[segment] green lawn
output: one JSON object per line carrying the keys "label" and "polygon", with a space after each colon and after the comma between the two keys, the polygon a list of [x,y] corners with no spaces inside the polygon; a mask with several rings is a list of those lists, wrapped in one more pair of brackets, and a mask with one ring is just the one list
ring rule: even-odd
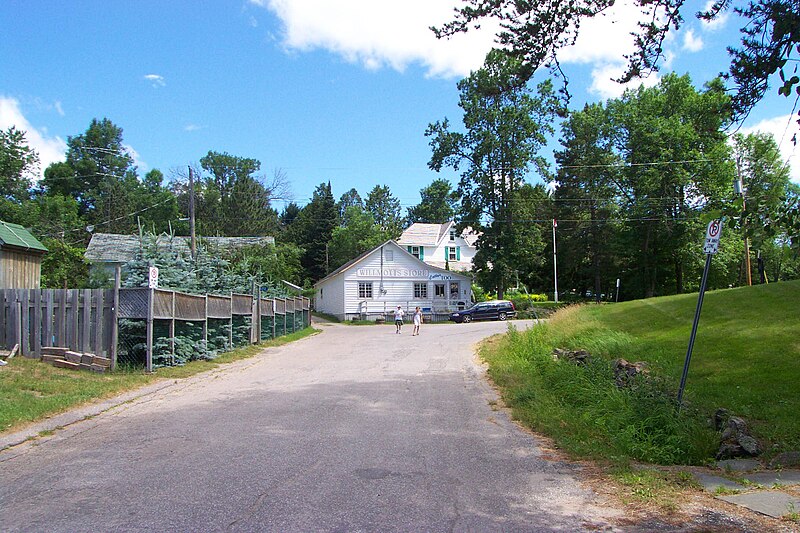
{"label": "green lawn", "polygon": [[57,368],[34,359],[16,357],[0,370],[0,433],[17,429],[28,424],[92,401],[112,396],[162,379],[179,379],[218,367],[223,364],[255,355],[266,347],[277,346],[314,334],[320,331],[310,327],[257,345],[243,347],[223,354],[211,361],[193,361],[184,366],[157,369],[155,373],[148,375],[141,371],[119,371],[107,374],[98,374]]}
{"label": "green lawn", "polygon": [[[637,412],[637,405],[649,402],[652,394],[644,398],[622,393],[591,373],[602,375],[608,367],[589,371],[553,362],[548,353],[555,347],[585,349],[606,361],[618,358],[650,362],[653,374],[662,378],[661,386],[670,396],[677,392],[697,301],[697,293],[614,304],[574,306],[557,312],[547,326],[506,339],[484,352],[492,373],[518,417],[540,431],[549,433],[578,455],[617,455],[655,462],[698,461],[711,450],[702,426],[715,409],[724,407],[750,421],[757,436],[770,446],[769,452],[800,448],[800,281],[707,292],[684,396],[690,407],[674,428],[659,434],[664,424],[674,424],[670,417],[648,404],[649,412]],[[683,451],[673,456],[658,448],[661,441],[672,439]],[[627,442],[620,435],[633,425],[639,427]],[[642,444],[648,437],[655,441]]]}

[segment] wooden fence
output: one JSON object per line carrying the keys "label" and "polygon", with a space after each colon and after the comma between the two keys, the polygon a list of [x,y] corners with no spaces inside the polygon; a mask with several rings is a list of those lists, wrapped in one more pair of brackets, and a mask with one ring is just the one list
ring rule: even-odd
{"label": "wooden fence", "polygon": [[[170,320],[169,339],[175,338],[175,321],[203,322],[203,342],[207,344],[208,319],[229,320],[229,345],[233,345],[233,321],[236,316],[251,317],[249,342],[254,343],[293,332],[310,324],[310,299],[303,297],[273,298],[255,298],[249,295],[233,294],[229,296],[209,295],[196,295],[158,289],[138,288],[115,289],[80,289],[72,290],[8,289],[0,291],[0,346],[11,349],[17,343],[21,355],[40,358],[42,346],[64,346],[76,351],[89,352],[111,358],[112,370],[117,364],[118,324],[119,319],[145,320],[147,324],[146,335],[146,371],[153,371],[153,324],[155,320]],[[169,342],[174,352],[174,342]]]}

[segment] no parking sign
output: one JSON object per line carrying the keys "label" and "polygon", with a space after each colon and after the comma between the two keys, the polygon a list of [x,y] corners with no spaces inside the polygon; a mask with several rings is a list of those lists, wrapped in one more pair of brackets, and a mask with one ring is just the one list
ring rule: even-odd
{"label": "no parking sign", "polygon": [[708,224],[706,234],[703,250],[704,253],[709,254],[715,254],[718,252],[721,233],[722,224],[721,220],[713,220]]}

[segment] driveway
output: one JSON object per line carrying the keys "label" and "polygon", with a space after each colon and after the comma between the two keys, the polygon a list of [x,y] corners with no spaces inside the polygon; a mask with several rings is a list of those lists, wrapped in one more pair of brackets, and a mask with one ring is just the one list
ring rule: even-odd
{"label": "driveway", "polygon": [[[504,412],[491,409],[495,397],[473,355],[477,341],[506,329],[506,322],[461,324],[423,325],[421,336],[412,336],[409,325],[397,336],[393,326],[359,327],[324,323],[321,334],[278,348],[267,349],[258,356],[160,390],[63,429],[53,435],[0,452],[0,528],[4,531],[460,531],[569,531],[607,527],[604,517],[615,514],[577,481],[574,465],[544,459],[535,438],[518,428]],[[513,324],[522,329],[531,323],[518,321]]]}

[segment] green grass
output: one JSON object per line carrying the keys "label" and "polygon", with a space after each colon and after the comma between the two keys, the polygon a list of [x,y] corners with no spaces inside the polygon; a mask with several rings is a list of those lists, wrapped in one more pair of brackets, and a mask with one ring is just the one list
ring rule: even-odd
{"label": "green grass", "polygon": [[313,317],[317,317],[331,322],[338,323],[342,321],[339,318],[334,315],[315,311],[311,313]]}
{"label": "green grass", "polygon": [[[523,333],[515,332],[484,351],[491,373],[517,417],[537,430],[552,435],[560,445],[575,455],[637,460],[667,464],[679,462],[701,463],[713,454],[717,436],[708,429],[706,421],[716,408],[723,407],[749,420],[756,436],[768,445],[770,452],[800,448],[800,395],[796,394],[800,375],[800,281],[710,292],[706,294],[684,398],[690,406],[677,417],[671,409],[683,366],[698,295],[682,295],[607,305],[573,306],[556,312],[549,324]],[[637,391],[618,390],[610,379],[609,361],[619,358],[650,363],[654,383],[639,387]],[[549,354],[554,347],[589,350],[595,357],[595,362],[585,369],[563,362],[554,362]]]}
{"label": "green grass", "polygon": [[141,371],[116,371],[105,375],[57,368],[34,359],[15,357],[0,372],[0,433],[14,430],[52,415],[60,413],[92,401],[113,396],[159,380],[185,378],[243,358],[251,357],[268,347],[282,345],[315,334],[320,331],[309,327],[294,333],[256,345],[248,346],[224,353],[212,361],[194,361],[179,367],[161,368],[149,375]]}
{"label": "green grass", "polygon": [[673,511],[679,507],[679,501],[687,490],[701,490],[700,486],[696,481],[691,473],[682,471],[672,472],[647,468],[639,469],[625,467],[615,469],[610,472],[610,478],[622,487],[622,499],[624,504],[639,503],[654,504],[666,511]]}

